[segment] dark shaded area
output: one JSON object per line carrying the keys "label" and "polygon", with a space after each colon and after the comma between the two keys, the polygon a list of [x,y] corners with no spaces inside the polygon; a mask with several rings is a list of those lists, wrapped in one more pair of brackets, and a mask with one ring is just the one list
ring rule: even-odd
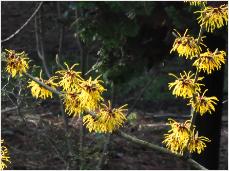
{"label": "dark shaded area", "polygon": [[[223,106],[223,102],[225,101],[224,96],[223,88],[224,84],[224,65],[221,70],[213,73],[214,74],[209,75],[205,74],[202,74],[205,78],[203,82],[206,86],[205,88],[209,90],[207,91],[206,95],[209,96],[216,96],[219,100],[218,104],[215,107],[215,112],[212,112],[212,114],[207,114],[203,116],[197,115],[196,121],[195,124],[197,125],[197,129],[201,135],[208,137],[211,141],[204,152],[200,155],[193,155],[194,158],[209,169],[219,169],[219,160],[220,154],[219,156],[220,142],[221,130]],[[208,34],[207,37],[206,41],[205,41],[209,48],[213,51],[217,48],[218,48],[218,50],[226,49],[226,45],[227,35],[225,35],[225,39],[219,36],[212,35]],[[208,127],[208,129],[206,129],[206,124]]]}

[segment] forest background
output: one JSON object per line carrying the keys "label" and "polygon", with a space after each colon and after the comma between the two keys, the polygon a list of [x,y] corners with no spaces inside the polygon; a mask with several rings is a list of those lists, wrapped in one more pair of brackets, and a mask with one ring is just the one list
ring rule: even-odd
{"label": "forest background", "polygon": [[[190,64],[185,60],[178,58],[176,54],[169,54],[174,38],[172,32],[174,28],[183,32],[187,27],[192,34],[197,35],[199,26],[196,20],[197,16],[193,12],[197,7],[191,6],[183,2],[143,2],[44,2],[35,17],[14,38],[1,43],[1,49],[12,49],[20,51],[25,51],[37,66],[47,67],[48,72],[52,73],[57,69],[56,60],[57,53],[61,64],[65,61],[71,64],[80,62],[82,71],[85,73],[92,68],[91,74],[97,75],[101,74],[107,88],[111,90],[111,82],[115,87],[105,95],[113,98],[114,104],[129,104],[129,123],[124,130],[140,138],[160,145],[167,128],[165,124],[168,117],[176,118],[180,120],[186,119],[190,113],[190,108],[182,100],[171,95],[168,89],[168,84],[171,80],[167,73],[177,73],[185,69],[191,69]],[[11,80],[10,84],[7,84],[7,76],[4,71],[2,63],[2,88],[1,101],[2,109],[1,134],[6,140],[13,162],[9,169],[66,169],[67,165],[71,169],[76,169],[78,156],[71,160],[66,151],[64,123],[58,100],[38,100],[34,101],[28,89],[23,89],[23,101],[20,107],[20,117],[14,107],[15,96],[17,92],[17,86],[26,85],[23,79],[19,85],[18,80]],[[114,134],[109,140],[108,153],[102,167],[106,169],[182,169],[189,168],[186,163],[129,142]],[[16,31],[31,15],[38,6],[39,2],[1,2],[1,32],[2,40]],[[208,155],[203,153],[202,160],[205,164],[210,164],[212,168],[227,169],[228,165],[228,103],[221,103],[222,115],[216,116],[221,121],[220,134],[219,163],[205,162],[203,158]],[[85,138],[85,169],[94,169],[100,160],[104,145],[107,139],[106,135],[86,133]],[[220,94],[226,100],[228,96],[228,62],[223,69],[206,80],[212,87],[214,95]],[[209,48],[216,48],[227,49],[228,35],[227,26],[210,34],[206,33]],[[77,155],[78,131],[79,125],[76,119],[69,118],[69,131],[72,137],[71,142]],[[39,69],[34,67],[33,75],[39,75]]]}

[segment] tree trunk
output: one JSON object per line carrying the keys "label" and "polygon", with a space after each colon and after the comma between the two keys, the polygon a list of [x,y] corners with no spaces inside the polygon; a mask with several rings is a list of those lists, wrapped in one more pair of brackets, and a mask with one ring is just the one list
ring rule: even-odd
{"label": "tree trunk", "polygon": [[[203,83],[205,84],[205,88],[203,89],[208,89],[206,96],[216,96],[219,100],[215,106],[215,110],[216,111],[211,114],[207,113],[202,116],[198,114],[195,122],[196,128],[201,136],[205,136],[211,140],[211,142],[207,143],[207,147],[204,152],[199,155],[200,154],[194,154],[193,156],[194,160],[195,160],[204,166],[209,169],[218,169],[219,165],[219,154],[221,130],[221,123],[223,107],[223,96],[224,74],[224,64],[220,71],[215,71],[211,74],[209,75],[201,73],[201,76],[204,75],[204,78]],[[217,47],[219,51],[220,50],[224,50],[225,52],[226,46],[225,48],[226,43],[223,39],[218,36],[211,35],[207,35],[206,45],[208,46],[211,51],[214,51]]]}

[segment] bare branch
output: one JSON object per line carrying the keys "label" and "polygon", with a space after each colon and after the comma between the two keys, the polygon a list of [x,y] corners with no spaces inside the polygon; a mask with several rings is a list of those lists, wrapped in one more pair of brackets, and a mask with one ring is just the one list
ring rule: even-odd
{"label": "bare branch", "polygon": [[48,90],[60,96],[61,95],[63,95],[63,93],[60,93],[62,92],[55,90],[57,89],[54,89],[51,87],[38,80],[38,79],[27,73],[24,73],[25,75],[34,81]]}
{"label": "bare branch", "polygon": [[19,29],[14,32],[16,33],[14,33],[8,37],[2,40],[1,43],[5,42],[16,36],[31,20],[36,14],[39,10],[43,3],[44,2],[40,2],[38,6],[31,16],[29,18]]}
{"label": "bare branch", "polygon": [[[64,27],[63,23],[59,23],[60,30],[59,31],[59,43],[58,54],[61,58],[62,56],[62,51],[63,45]],[[60,21],[61,17],[61,9],[60,2],[57,2],[57,10],[58,18]]]}
{"label": "bare branch", "polygon": [[38,57],[41,59],[43,67],[45,71],[45,75],[46,73],[47,77],[50,77],[51,75],[48,69],[46,61],[44,48],[43,33],[42,24],[41,13],[39,13],[39,19],[36,15],[35,17],[35,21],[34,25],[35,29],[36,45]]}
{"label": "bare branch", "polygon": [[161,147],[155,144],[151,143],[148,142],[137,138],[133,136],[127,134],[121,131],[119,131],[118,134],[119,135],[124,138],[130,141],[143,146],[151,148],[159,152],[164,153],[177,158],[183,159],[183,160],[188,162],[191,165],[197,169],[202,170],[209,170],[197,162],[190,158],[186,158],[181,155],[173,153],[165,148],[163,147]]}
{"label": "bare branch", "polygon": [[4,113],[14,110],[18,109],[17,108],[17,106],[13,106],[15,107],[6,107],[5,109],[1,110],[1,114]]}

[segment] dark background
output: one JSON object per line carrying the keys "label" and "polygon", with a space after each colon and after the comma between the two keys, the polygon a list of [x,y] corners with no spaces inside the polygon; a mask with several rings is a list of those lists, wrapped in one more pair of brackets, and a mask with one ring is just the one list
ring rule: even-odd
{"label": "dark background", "polygon": [[[188,118],[190,108],[185,100],[173,97],[168,89],[168,82],[173,81],[167,73],[178,73],[184,70],[194,70],[190,61],[178,57],[176,53],[169,53],[174,40],[172,32],[175,27],[182,35],[188,27],[189,34],[198,35],[199,27],[196,19],[198,15],[192,13],[199,9],[182,2],[143,2],[44,2],[36,17],[40,23],[37,27],[41,30],[38,35],[42,38],[45,58],[49,72],[52,74],[58,69],[55,60],[56,54],[59,54],[61,64],[65,61],[71,65],[79,61],[84,74],[96,63],[95,69],[89,74],[95,76],[102,74],[108,92],[104,94],[107,99],[111,99],[111,82],[115,83],[113,99],[115,105],[128,104],[130,113],[138,117],[123,129],[140,138],[162,145],[163,134],[167,132],[166,121],[169,116],[181,121]],[[21,106],[22,117],[19,117],[15,111],[2,112],[2,136],[8,144],[12,163],[9,169],[66,169],[64,161],[71,161],[70,169],[77,169],[78,137],[78,124],[76,119],[69,118],[70,124],[71,142],[76,153],[75,158],[70,158],[66,153],[66,148],[64,130],[58,100],[36,100],[32,98],[30,93],[26,86],[26,79],[22,79],[21,84],[24,85],[23,92],[23,102]],[[109,154],[104,165],[104,169],[186,169],[189,167],[185,163],[147,149],[142,148],[113,135],[109,147]],[[226,64],[221,71],[217,72],[206,79],[210,94],[219,97],[221,103],[216,110],[220,114],[207,115],[204,122],[204,117],[198,119],[197,124],[202,126],[206,130],[214,129],[214,122],[208,125],[206,118],[211,117],[218,119],[219,125],[216,132],[220,146],[219,152],[220,156],[219,166],[217,162],[211,168],[227,169],[228,145],[227,116],[227,102],[222,103],[228,97],[227,84],[227,59]],[[1,2],[1,35],[3,40],[16,31],[31,15],[37,6],[39,2]],[[37,44],[35,34],[35,18],[33,18],[25,28],[13,38],[1,44],[2,49],[13,49],[19,51],[25,51],[30,56],[33,75],[38,76],[42,62],[37,53]],[[85,150],[87,162],[86,169],[93,169],[97,162],[104,142],[104,135],[86,133]],[[206,33],[207,38],[205,42],[211,50],[219,49],[226,51],[227,47],[227,27],[225,26],[212,34]],[[18,80],[10,80],[10,84],[2,89],[2,110],[14,106],[7,95],[8,91],[16,93],[18,88],[14,88]],[[7,84],[7,76],[4,71],[4,63],[2,63],[2,87]],[[211,163],[216,159],[211,159],[206,163],[202,163],[207,167]],[[218,5],[223,2],[208,2],[212,5]],[[199,160],[204,162],[205,155]],[[27,125],[22,121],[23,116]],[[201,135],[207,135],[204,131]],[[217,145],[212,148],[218,149]],[[214,156],[218,156],[216,151]],[[9,96],[15,101],[14,97]]]}

